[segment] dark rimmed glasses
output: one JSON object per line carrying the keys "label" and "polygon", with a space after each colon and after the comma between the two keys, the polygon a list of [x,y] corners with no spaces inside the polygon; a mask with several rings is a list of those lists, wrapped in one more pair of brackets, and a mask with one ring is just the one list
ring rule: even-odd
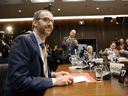
{"label": "dark rimmed glasses", "polygon": [[47,22],[45,23],[50,23],[50,21],[54,24],[54,20],[50,20],[50,19],[46,17],[42,18],[36,18],[34,19],[39,20],[42,19],[40,20]]}

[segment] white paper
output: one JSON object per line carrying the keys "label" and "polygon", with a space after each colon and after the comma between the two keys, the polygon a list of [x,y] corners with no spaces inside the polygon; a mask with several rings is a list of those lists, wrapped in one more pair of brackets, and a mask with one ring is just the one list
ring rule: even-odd
{"label": "white paper", "polygon": [[84,76],[75,76],[77,77],[73,77],[74,81],[74,83],[79,82],[85,81],[89,82],[90,80]]}
{"label": "white paper", "polygon": [[82,68],[82,66],[70,66],[72,67],[67,67],[70,69]]}

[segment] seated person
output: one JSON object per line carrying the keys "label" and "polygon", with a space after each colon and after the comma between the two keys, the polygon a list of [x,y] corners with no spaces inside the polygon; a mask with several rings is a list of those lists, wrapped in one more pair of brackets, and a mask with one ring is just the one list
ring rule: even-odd
{"label": "seated person", "polygon": [[96,52],[93,52],[93,47],[89,45],[88,44],[87,51],[84,51],[84,56],[83,57],[85,61],[85,63],[92,62],[90,63],[94,63],[93,59],[97,58]]}
{"label": "seated person", "polygon": [[112,55],[116,58],[113,59],[115,60],[119,57],[120,57],[119,53],[117,49],[115,49],[116,45],[117,44],[113,41],[110,46],[110,48],[106,48],[102,54],[102,56],[108,56]]}
{"label": "seated person", "polygon": [[115,48],[118,50],[124,50],[124,45],[125,47],[124,41],[125,40],[121,38],[119,41],[120,41],[120,45]]}
{"label": "seated person", "polygon": [[124,47],[124,50],[128,51],[128,37],[126,40],[126,43]]}
{"label": "seated person", "polygon": [[98,58],[102,58],[102,56],[103,50],[101,49],[100,48],[99,53],[97,56]]}

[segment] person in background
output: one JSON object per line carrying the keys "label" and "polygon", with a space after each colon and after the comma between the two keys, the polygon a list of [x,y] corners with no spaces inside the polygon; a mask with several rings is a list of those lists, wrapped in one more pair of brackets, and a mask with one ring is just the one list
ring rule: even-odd
{"label": "person in background", "polygon": [[114,61],[115,60],[120,57],[119,53],[117,49],[114,48],[116,48],[116,44],[114,40],[110,45],[110,48],[105,48],[104,53],[103,51],[102,56],[104,56],[115,55]]}
{"label": "person in background", "polygon": [[98,58],[102,58],[102,56],[103,50],[101,49],[100,48],[99,53],[97,56]]}
{"label": "person in background", "polygon": [[70,63],[69,60],[69,58],[70,56],[75,54],[75,48],[77,51],[78,47],[78,42],[75,38],[76,32],[76,30],[72,29],[70,32],[70,33],[69,37],[64,37],[62,43],[62,49],[61,60],[61,64],[66,64]]}
{"label": "person in background", "polygon": [[128,37],[126,40],[126,43],[124,47],[124,50],[128,51]]}
{"label": "person in background", "polygon": [[54,21],[53,19],[53,15],[50,11],[44,10],[40,10],[36,12],[35,11],[32,23],[32,27],[33,31],[31,34],[27,34],[18,36],[13,42],[13,43],[10,49],[9,60],[8,65],[9,63],[8,71],[6,77],[6,79],[4,89],[4,96],[43,96],[43,93],[44,95],[46,89],[51,87],[56,86],[69,85],[73,83],[73,77],[67,72],[62,71],[60,72],[55,72],[51,73],[48,66],[47,65],[47,55],[45,44],[45,39],[50,35],[53,30],[53,25]]}
{"label": "person in background", "polygon": [[5,41],[5,37],[6,39],[4,31],[0,31],[0,63],[8,63],[8,53],[10,49],[10,47]]}
{"label": "person in background", "polygon": [[83,58],[85,61],[85,63],[92,62],[90,63],[94,63],[93,59],[96,59],[97,57],[96,52],[93,52],[93,47],[90,45],[87,46],[87,52],[85,49]]}
{"label": "person in background", "polygon": [[118,50],[124,50],[124,45],[125,47],[124,41],[125,40],[121,38],[119,41],[120,41],[120,45],[115,48]]}
{"label": "person in background", "polygon": [[53,55],[52,55],[54,59],[55,69],[56,72],[56,68],[57,70],[59,63],[60,65],[61,57],[60,59],[61,52],[61,48],[57,45],[56,44],[53,51]]}

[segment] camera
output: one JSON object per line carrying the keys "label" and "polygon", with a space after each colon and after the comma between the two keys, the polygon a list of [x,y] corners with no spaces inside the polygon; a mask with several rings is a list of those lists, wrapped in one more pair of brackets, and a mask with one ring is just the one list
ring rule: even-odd
{"label": "camera", "polygon": [[5,36],[6,38],[6,40],[12,40],[13,32],[6,32]]}
{"label": "camera", "polygon": [[50,12],[52,10],[50,9],[52,6],[52,4],[50,4],[46,6],[45,9],[49,9]]}

